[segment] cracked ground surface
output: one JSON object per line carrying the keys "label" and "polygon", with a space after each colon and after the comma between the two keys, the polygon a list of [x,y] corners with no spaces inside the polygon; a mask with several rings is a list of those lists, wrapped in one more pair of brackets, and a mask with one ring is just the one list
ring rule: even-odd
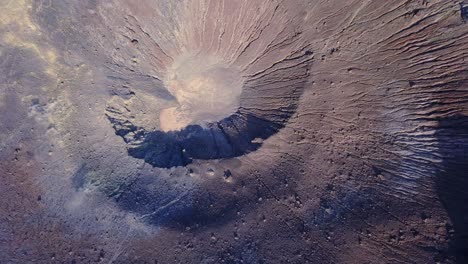
{"label": "cracked ground surface", "polygon": [[0,0],[0,263],[436,263],[468,263],[468,2],[447,0],[183,0],[179,1],[159,0]]}

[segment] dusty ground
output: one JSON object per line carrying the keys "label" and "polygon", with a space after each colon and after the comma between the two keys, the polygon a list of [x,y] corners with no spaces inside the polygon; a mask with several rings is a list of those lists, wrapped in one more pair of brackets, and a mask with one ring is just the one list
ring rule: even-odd
{"label": "dusty ground", "polygon": [[468,231],[468,2],[447,0],[172,0],[0,0],[0,263],[363,263],[468,263]]}

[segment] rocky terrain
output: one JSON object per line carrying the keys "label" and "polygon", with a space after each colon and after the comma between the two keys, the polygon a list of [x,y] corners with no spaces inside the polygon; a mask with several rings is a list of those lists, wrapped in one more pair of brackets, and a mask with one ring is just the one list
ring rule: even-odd
{"label": "rocky terrain", "polygon": [[103,0],[0,0],[0,263],[266,263],[468,263],[468,2],[454,0]]}

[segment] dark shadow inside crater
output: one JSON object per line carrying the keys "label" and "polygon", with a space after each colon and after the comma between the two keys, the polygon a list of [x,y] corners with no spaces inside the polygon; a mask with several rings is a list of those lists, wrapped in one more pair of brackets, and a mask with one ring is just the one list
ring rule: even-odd
{"label": "dark shadow inside crater", "polygon": [[282,124],[263,119],[250,114],[243,114],[239,112],[218,122],[208,124],[204,127],[197,125],[190,125],[180,131],[173,131],[167,132],[159,131],[147,132],[142,143],[136,147],[128,149],[128,154],[139,159],[143,159],[154,167],[167,168],[189,165],[193,159],[205,160],[230,158],[240,156],[256,150],[261,146],[261,141],[271,136],[277,132],[284,126]]}
{"label": "dark shadow inside crater", "polygon": [[450,250],[451,254],[456,258],[457,263],[468,263],[468,164],[468,116],[458,115],[439,120],[438,128],[436,135],[438,140],[439,152],[443,160],[441,168],[437,176],[436,183],[438,194],[451,220],[453,226],[447,224],[447,232],[451,235]]}

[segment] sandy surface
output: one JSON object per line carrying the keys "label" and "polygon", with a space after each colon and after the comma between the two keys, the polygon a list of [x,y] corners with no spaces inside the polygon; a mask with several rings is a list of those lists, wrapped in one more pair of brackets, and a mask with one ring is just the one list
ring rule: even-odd
{"label": "sandy surface", "polygon": [[467,263],[468,221],[468,2],[447,0],[182,0],[178,1],[160,0],[0,0],[0,263],[356,263]]}

